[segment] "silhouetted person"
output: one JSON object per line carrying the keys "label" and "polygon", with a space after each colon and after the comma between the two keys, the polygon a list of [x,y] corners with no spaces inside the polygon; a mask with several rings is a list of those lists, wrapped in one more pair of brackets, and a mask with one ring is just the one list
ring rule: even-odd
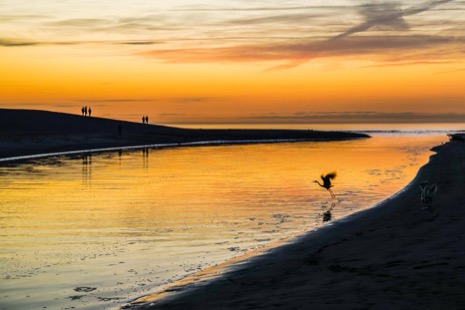
{"label": "silhouetted person", "polygon": [[145,116],[143,116],[142,119],[142,123],[145,124]]}
{"label": "silhouetted person", "polygon": [[147,115],[145,118],[146,124],[150,123],[149,122],[149,119]]}
{"label": "silhouetted person", "polygon": [[84,109],[84,115],[87,116],[87,106],[85,106]]}
{"label": "silhouetted person", "polygon": [[92,111],[90,107],[89,106],[88,111],[88,115],[90,118]]}
{"label": "silhouetted person", "polygon": [[84,107],[82,107],[81,110],[82,116],[84,116]]}

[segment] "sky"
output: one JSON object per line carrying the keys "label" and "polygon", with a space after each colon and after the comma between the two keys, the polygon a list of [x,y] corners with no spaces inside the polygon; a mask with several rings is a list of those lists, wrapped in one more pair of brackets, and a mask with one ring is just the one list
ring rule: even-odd
{"label": "sky", "polygon": [[0,108],[40,109],[80,114],[82,106],[92,106],[93,116],[139,121],[143,115],[149,115],[151,123],[174,124],[236,123],[241,124],[411,122],[465,122],[465,1],[443,0],[422,1],[336,0],[332,1],[266,0],[116,0],[112,1],[84,0],[0,0]]}

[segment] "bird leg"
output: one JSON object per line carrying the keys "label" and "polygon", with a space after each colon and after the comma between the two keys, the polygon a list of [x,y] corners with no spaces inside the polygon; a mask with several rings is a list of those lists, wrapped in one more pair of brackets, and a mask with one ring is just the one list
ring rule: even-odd
{"label": "bird leg", "polygon": [[336,206],[336,202],[332,202],[331,204],[331,208],[330,206],[329,211],[333,211],[331,210]]}
{"label": "bird leg", "polygon": [[329,189],[328,190],[330,193],[332,198],[335,199],[336,197],[332,191],[333,190]]}

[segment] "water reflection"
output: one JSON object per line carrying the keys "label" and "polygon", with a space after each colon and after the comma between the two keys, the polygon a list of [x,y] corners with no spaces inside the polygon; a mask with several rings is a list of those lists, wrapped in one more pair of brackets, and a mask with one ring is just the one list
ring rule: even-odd
{"label": "water reflection", "polygon": [[147,169],[149,165],[149,148],[143,148],[141,149],[142,153],[143,165],[144,169]]}
{"label": "water reflection", "polygon": [[[9,167],[0,167],[2,198],[0,202],[0,218],[2,230],[0,237],[0,291],[9,291],[2,295],[2,303],[8,308],[36,309],[44,307],[55,308],[104,309],[152,291],[157,287],[179,279],[185,275],[253,249],[260,248],[266,243],[309,230],[316,226],[369,206],[399,190],[411,180],[430,154],[429,149],[446,139],[437,137],[397,138],[383,137],[359,141],[257,145],[150,150],[87,155],[82,157],[41,160]],[[327,192],[311,182],[316,175],[337,169],[337,200],[331,199]],[[97,288],[74,300],[69,299],[81,287]],[[82,172],[82,181],[75,179]]]}
{"label": "water reflection", "polygon": [[117,151],[118,155],[118,162],[121,166],[121,161],[123,153],[123,151],[121,150],[119,150]]}
{"label": "water reflection", "polygon": [[82,176],[83,184],[86,185],[90,185],[90,182],[92,178],[92,153],[86,153],[82,155]]}
{"label": "water reflection", "polygon": [[326,222],[331,221],[333,218],[332,211],[336,205],[337,203],[337,201],[334,201],[330,204],[332,205],[328,208],[325,207],[324,209],[324,213],[322,215],[322,219],[323,223]]}

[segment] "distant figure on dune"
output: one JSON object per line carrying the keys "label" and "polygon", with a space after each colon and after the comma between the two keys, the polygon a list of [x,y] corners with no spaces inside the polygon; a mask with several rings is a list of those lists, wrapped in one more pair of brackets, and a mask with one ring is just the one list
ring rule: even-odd
{"label": "distant figure on dune", "polygon": [[334,199],[336,198],[331,189],[333,186],[331,183],[331,180],[336,178],[336,174],[337,176],[336,172],[332,172],[325,175],[321,175],[321,178],[323,182],[323,184],[320,184],[318,180],[315,180],[312,182],[316,183],[322,187],[326,189],[330,192],[331,197]]}
{"label": "distant figure on dune", "polygon": [[145,116],[145,121],[147,125],[149,122],[149,117],[147,116]]}
{"label": "distant figure on dune", "polygon": [[420,196],[422,204],[423,204],[425,209],[431,209],[432,205],[433,197],[436,193],[438,188],[436,184],[429,185],[427,181],[421,181],[420,184],[421,196]]}
{"label": "distant figure on dune", "polygon": [[87,116],[87,106],[85,106],[84,109],[84,115]]}
{"label": "distant figure on dune", "polygon": [[81,109],[82,116],[84,116],[85,111],[83,106]]}
{"label": "distant figure on dune", "polygon": [[142,123],[145,124],[145,116],[143,116],[142,119]]}
{"label": "distant figure on dune", "polygon": [[92,111],[90,107],[88,109],[88,116],[91,117],[91,115]]}

